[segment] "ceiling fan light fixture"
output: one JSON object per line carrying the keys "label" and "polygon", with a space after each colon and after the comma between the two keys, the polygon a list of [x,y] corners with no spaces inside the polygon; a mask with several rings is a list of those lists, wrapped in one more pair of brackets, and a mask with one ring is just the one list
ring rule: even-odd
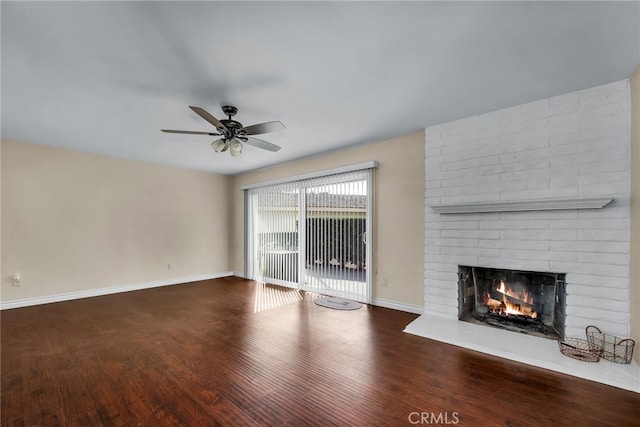
{"label": "ceiling fan light fixture", "polygon": [[243,146],[241,142],[240,141],[236,139],[231,144],[229,148],[230,152],[231,155],[235,157],[241,155]]}
{"label": "ceiling fan light fixture", "polygon": [[212,142],[211,145],[212,149],[216,152],[220,152],[224,147],[225,146],[225,142],[221,139],[220,139]]}

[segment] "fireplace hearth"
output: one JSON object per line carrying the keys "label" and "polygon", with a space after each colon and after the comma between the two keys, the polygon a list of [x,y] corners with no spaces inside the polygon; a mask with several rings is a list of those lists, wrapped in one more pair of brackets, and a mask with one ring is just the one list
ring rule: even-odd
{"label": "fireplace hearth", "polygon": [[501,269],[467,266],[459,266],[458,278],[459,290],[459,320],[491,326],[551,339],[557,339],[564,335],[565,302],[566,298],[565,283],[565,274]]}

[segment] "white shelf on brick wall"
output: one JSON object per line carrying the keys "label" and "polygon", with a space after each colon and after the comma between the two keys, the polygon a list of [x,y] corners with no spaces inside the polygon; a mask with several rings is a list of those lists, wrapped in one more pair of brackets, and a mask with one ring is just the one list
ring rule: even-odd
{"label": "white shelf on brick wall", "polygon": [[572,209],[597,209],[602,208],[611,202],[614,198],[588,198],[583,197],[579,198],[553,198],[529,200],[501,201],[496,201],[490,202],[430,205],[429,207],[435,211],[442,214],[480,213],[499,212],[534,211],[561,210]]}

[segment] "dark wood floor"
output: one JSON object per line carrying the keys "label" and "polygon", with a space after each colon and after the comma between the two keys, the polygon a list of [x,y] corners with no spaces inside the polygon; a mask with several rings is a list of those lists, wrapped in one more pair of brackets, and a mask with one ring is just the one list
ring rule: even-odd
{"label": "dark wood floor", "polygon": [[254,314],[257,284],[233,277],[46,305],[2,311],[1,315],[2,425],[134,426],[174,425],[197,426],[226,425],[295,426],[312,425],[397,426],[420,425],[507,426],[595,425],[640,426],[640,394],[547,371],[403,333],[403,329],[416,315],[367,305],[358,311],[338,311],[316,306],[308,293],[299,301],[286,291],[259,292],[288,304]]}

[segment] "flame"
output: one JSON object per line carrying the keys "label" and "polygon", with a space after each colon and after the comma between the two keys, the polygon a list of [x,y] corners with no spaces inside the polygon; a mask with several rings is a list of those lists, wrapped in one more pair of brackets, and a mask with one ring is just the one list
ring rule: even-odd
{"label": "flame", "polygon": [[[516,292],[505,285],[504,281],[500,280],[500,285],[496,290],[502,294],[502,303],[499,308],[495,307],[498,300],[492,300],[487,293],[487,301],[493,302],[492,307],[501,314],[521,315],[536,319],[538,316],[536,312],[531,309],[534,304],[534,300],[532,295],[528,292],[524,291],[520,293]],[[526,304],[521,304],[510,302],[507,298],[507,296],[521,301]]]}
{"label": "flame", "polygon": [[534,305],[534,301],[533,297],[529,292],[525,291],[518,293],[515,292],[509,288],[506,288],[505,284],[503,280],[500,281],[500,287],[496,290],[499,292],[510,297],[517,299],[526,303],[530,305]]}
{"label": "flame", "polygon": [[497,290],[502,293],[506,293],[505,285],[504,281],[501,280],[500,282],[500,286]]}
{"label": "flame", "polygon": [[527,316],[536,319],[538,314],[534,311],[525,312],[520,304],[511,303],[507,301],[505,296],[503,296],[503,302],[505,305],[504,313],[506,314]]}

